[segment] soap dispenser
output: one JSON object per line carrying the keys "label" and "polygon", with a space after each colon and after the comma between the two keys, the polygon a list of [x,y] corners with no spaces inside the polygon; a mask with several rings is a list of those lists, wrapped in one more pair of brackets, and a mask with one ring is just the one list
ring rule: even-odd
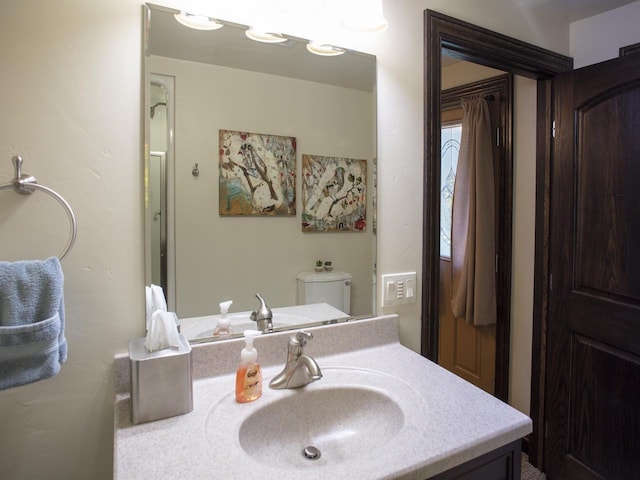
{"label": "soap dispenser", "polygon": [[219,305],[221,314],[216,327],[213,333],[213,336],[227,336],[231,334],[230,327],[230,319],[227,317],[228,311],[233,301],[229,300],[230,301],[221,302]]}
{"label": "soap dispenser", "polygon": [[240,403],[245,403],[253,401],[259,398],[262,393],[262,374],[260,365],[257,362],[257,351],[253,346],[254,338],[262,333],[256,330],[244,330],[245,346],[241,353],[241,361],[238,369],[236,373],[236,401]]}

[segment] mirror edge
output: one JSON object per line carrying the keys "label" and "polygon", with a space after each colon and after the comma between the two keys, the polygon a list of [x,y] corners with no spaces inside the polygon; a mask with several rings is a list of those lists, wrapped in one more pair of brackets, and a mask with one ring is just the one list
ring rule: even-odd
{"label": "mirror edge", "polygon": [[[148,184],[150,144],[150,121],[148,113],[150,108],[150,68],[148,62],[149,54],[149,30],[151,26],[151,10],[155,9],[169,13],[180,13],[177,9],[148,2],[141,4],[142,10],[142,47],[141,51],[142,61],[142,83],[141,87],[143,95],[141,97],[143,130],[141,134],[142,146],[141,151],[143,162],[142,169],[143,195],[144,237],[143,243],[144,253],[144,270],[145,286],[151,284],[151,270],[150,221],[148,195]],[[373,266],[373,299],[375,303],[371,313],[350,316],[337,319],[306,323],[302,325],[274,327],[273,332],[289,331],[304,328],[350,322],[372,318],[378,315],[377,255],[378,249],[377,224],[374,231],[374,247],[375,251]],[[373,91],[375,102],[373,119],[375,135],[375,155],[368,161],[375,162],[376,176],[378,168],[377,125],[378,120],[377,109],[377,59],[375,55],[347,48],[350,54],[371,58],[374,62],[374,77]],[[221,338],[207,337],[188,340],[190,344],[200,344],[238,338],[242,337],[243,333],[233,333],[229,336]],[[219,19],[215,19],[221,24],[238,28],[246,28],[246,25]],[[290,35],[284,35],[288,39],[298,42],[307,42],[308,39]],[[374,201],[372,207],[376,221],[372,223],[372,229],[377,221],[377,206]],[[372,182],[375,189],[377,199],[377,181]]]}

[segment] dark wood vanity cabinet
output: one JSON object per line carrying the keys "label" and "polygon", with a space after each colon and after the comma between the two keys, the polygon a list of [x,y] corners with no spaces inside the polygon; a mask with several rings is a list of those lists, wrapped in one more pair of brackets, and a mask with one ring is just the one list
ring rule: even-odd
{"label": "dark wood vanity cabinet", "polygon": [[427,480],[521,480],[521,440],[513,442],[444,472]]}

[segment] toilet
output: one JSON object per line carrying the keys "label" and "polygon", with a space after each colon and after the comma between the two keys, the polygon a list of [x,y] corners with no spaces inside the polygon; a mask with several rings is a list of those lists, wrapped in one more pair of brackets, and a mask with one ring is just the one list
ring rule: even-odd
{"label": "toilet", "polygon": [[350,315],[351,274],[341,271],[322,272],[308,271],[303,271],[298,274],[297,279],[297,301],[298,305],[321,303],[327,303],[332,306],[345,313]]}

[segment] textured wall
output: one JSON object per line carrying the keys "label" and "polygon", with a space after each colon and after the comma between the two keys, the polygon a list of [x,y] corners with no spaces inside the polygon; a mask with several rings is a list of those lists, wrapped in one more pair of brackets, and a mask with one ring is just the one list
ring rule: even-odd
{"label": "textured wall", "polygon": [[[3,478],[107,479],[112,477],[112,355],[126,351],[128,340],[142,334],[144,267],[142,214],[141,125],[141,0],[23,0],[0,5],[0,105],[0,182],[12,177],[10,157],[18,153],[26,157],[26,170],[63,195],[77,212],[79,232],[76,246],[64,262],[69,361],[58,376],[47,381],[0,392],[0,460]],[[378,55],[378,119],[379,199],[378,274],[416,270],[420,279],[422,252],[423,52],[423,9],[431,8],[566,54],[568,50],[568,26],[535,17],[510,0],[406,0],[384,2],[390,28],[381,35],[363,38],[338,33],[334,42]],[[1,259],[43,258],[58,253],[65,241],[64,215],[56,218],[59,206],[41,200],[20,198],[11,192],[0,192]],[[399,307],[402,341],[413,350],[420,350],[420,300],[414,304]],[[158,2],[221,10],[220,17],[242,22],[246,1],[176,1]]]}

